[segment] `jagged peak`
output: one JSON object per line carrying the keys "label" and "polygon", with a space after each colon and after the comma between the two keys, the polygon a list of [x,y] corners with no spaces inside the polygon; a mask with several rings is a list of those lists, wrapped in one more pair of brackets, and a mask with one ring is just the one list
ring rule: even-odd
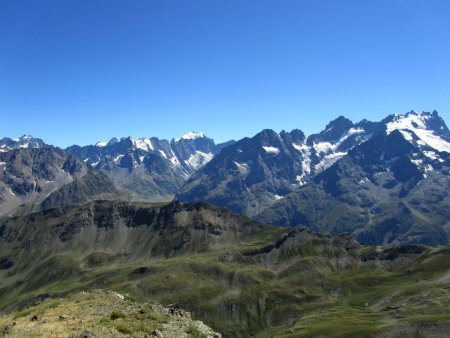
{"label": "jagged peak", "polygon": [[181,137],[176,139],[176,142],[178,142],[183,139],[188,140],[196,139],[201,138],[205,138],[206,136],[203,132],[189,131],[185,133],[184,133]]}
{"label": "jagged peak", "polygon": [[107,145],[112,145],[120,141],[122,139],[115,137],[111,138],[108,142]]}
{"label": "jagged peak", "polygon": [[399,130],[407,140],[412,142],[414,138],[410,133],[414,133],[419,140],[419,144],[425,145],[425,144],[439,151],[443,151],[450,152],[450,133],[445,123],[436,111],[431,112],[415,111],[411,111],[405,114],[397,114],[391,115],[382,122],[386,124],[386,132],[389,134],[397,130]]}
{"label": "jagged peak", "polygon": [[328,123],[323,132],[325,133],[330,131],[334,128],[336,127],[341,128],[350,128],[354,125],[352,121],[342,115],[341,115],[336,118]]}
{"label": "jagged peak", "polygon": [[33,139],[35,138],[31,135],[29,134],[25,134],[20,137],[18,138],[12,138],[10,139],[16,142],[24,141],[28,141]]}

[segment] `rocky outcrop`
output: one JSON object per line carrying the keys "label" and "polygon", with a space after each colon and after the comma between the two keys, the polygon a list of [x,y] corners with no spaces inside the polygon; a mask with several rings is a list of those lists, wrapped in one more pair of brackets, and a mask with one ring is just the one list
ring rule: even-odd
{"label": "rocky outcrop", "polygon": [[168,308],[156,303],[139,303],[134,301],[129,297],[110,290],[100,290],[96,289],[77,293],[66,298],[49,298],[34,306],[24,309],[18,313],[0,317],[0,326],[3,334],[9,337],[87,337],[91,338],[102,337],[130,337],[175,338],[201,337],[208,338],[221,338],[222,336],[200,321],[192,319],[190,313],[180,309]]}

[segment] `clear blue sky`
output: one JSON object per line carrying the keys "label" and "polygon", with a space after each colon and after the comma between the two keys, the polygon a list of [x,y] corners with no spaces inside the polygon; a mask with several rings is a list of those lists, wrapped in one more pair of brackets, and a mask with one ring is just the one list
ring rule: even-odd
{"label": "clear blue sky", "polygon": [[330,119],[342,114],[356,121],[364,118],[378,120],[391,113],[435,109],[450,123],[450,0],[414,0],[341,1],[333,0],[141,0],[0,0],[0,136],[19,136],[26,132],[62,147],[75,143],[87,144],[117,136],[156,136],[162,138],[176,137],[188,130],[202,131],[220,141],[252,135],[265,127],[277,130],[299,128],[308,134],[321,130]]}

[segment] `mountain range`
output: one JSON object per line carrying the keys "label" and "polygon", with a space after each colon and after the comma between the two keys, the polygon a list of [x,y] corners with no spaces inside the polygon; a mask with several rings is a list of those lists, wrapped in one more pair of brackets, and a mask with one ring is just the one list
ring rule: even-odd
{"label": "mountain range", "polygon": [[448,192],[450,186],[449,175],[450,131],[437,113],[411,112],[403,115],[391,115],[377,123],[364,120],[355,124],[341,116],[328,124],[323,132],[305,138],[300,131],[277,133],[267,129],[251,138],[241,140],[225,149],[206,165],[193,174],[177,194],[176,199],[183,201],[207,201],[256,218],[266,223],[292,227],[305,226],[317,231],[334,234],[349,232],[355,235],[361,242],[375,245],[400,243],[448,244],[450,239],[449,222],[450,218]]}
{"label": "mountain range", "polygon": [[[62,150],[46,145],[42,140],[26,135],[17,139],[3,138],[0,143],[0,164],[4,166],[2,177],[2,214],[11,211],[19,205],[40,201],[32,210],[41,210],[55,206],[76,205],[98,198],[153,202],[165,202],[173,199],[186,202],[208,202],[271,224],[294,227],[305,226],[318,231],[334,234],[349,232],[365,243],[378,244],[392,244],[400,242],[446,244],[450,237],[447,194],[450,145],[450,131],[436,111],[411,113],[390,115],[377,123],[365,120],[355,123],[342,116],[330,122],[323,131],[306,137],[302,130],[282,131],[264,130],[250,138],[218,144],[202,133],[190,132],[170,141],[153,138],[114,138],[109,141],[87,146],[72,146]],[[27,169],[29,173],[24,186],[24,174],[15,176],[10,167],[12,154],[28,151],[38,153],[50,150],[56,158],[61,156],[73,159],[81,169],[80,173],[71,173],[61,160],[57,166],[64,177],[49,185],[55,179],[40,179],[48,171],[43,163],[22,162],[21,166]],[[93,181],[81,188],[74,189],[74,178],[88,173],[102,179],[99,186]],[[80,198],[75,197],[80,191],[84,192]]]}
{"label": "mountain range", "polygon": [[113,183],[108,177],[90,167],[84,161],[61,150],[50,146],[35,148],[27,148],[21,147],[5,152],[0,152],[0,215],[12,212],[25,212],[36,211],[62,205],[66,206],[82,204],[95,199],[118,199],[118,192]]}
{"label": "mountain range", "polygon": [[170,141],[158,139],[154,137],[134,139],[130,137],[114,138],[107,142],[98,142],[97,144],[83,147],[74,145],[65,149],[66,152],[82,159],[88,164],[105,174],[114,181],[118,187],[130,193],[133,199],[155,202],[167,201],[172,199],[175,194],[190,175],[208,162],[226,146],[233,143],[233,141],[216,145],[214,141],[202,133],[188,132],[181,137]]}

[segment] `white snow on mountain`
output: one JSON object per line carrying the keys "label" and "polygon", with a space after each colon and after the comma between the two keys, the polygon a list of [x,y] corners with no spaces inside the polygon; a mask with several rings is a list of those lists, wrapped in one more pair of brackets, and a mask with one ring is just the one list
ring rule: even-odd
{"label": "white snow on mountain", "polygon": [[[361,135],[357,143],[361,143],[371,138],[373,134],[365,134],[365,130],[358,128],[351,128],[341,136],[337,142],[333,143],[327,142],[323,142],[313,143],[310,151],[314,150],[318,154],[324,156],[319,163],[314,166],[315,172],[319,172],[324,170],[331,166],[338,160],[347,154],[346,152],[336,150],[350,137],[354,135]],[[309,166],[311,161],[309,160]],[[295,148],[299,150],[301,149]],[[304,164],[307,165],[308,163]]]}
{"label": "white snow on mountain", "polygon": [[302,153],[302,163],[301,161],[302,169],[302,174],[298,176],[297,175],[297,180],[300,184],[304,184],[303,183],[305,176],[309,175],[311,171],[311,148],[305,144],[297,144],[293,143],[292,146],[297,150]]}
{"label": "white snow on mountain", "polygon": [[211,153],[205,153],[200,151],[196,151],[195,153],[190,156],[188,160],[185,161],[185,163],[195,170],[196,170],[207,163],[212,159],[214,155]]}
{"label": "white snow on mountain", "polygon": [[142,138],[138,139],[131,139],[135,148],[147,151],[153,150],[153,146],[150,139],[145,138]]}
{"label": "white snow on mountain", "polygon": [[100,147],[104,147],[109,143],[105,141],[100,141],[96,143],[95,146]]}
{"label": "white snow on mountain", "polygon": [[116,163],[120,161],[124,156],[125,155],[119,155],[113,159],[113,162],[117,162]]}
{"label": "white snow on mountain", "polygon": [[387,133],[389,134],[395,130],[399,130],[409,142],[413,140],[411,133],[412,131],[423,143],[439,151],[443,151],[450,152],[450,143],[446,141],[437,135],[431,130],[426,128],[426,121],[431,118],[431,116],[422,112],[412,112],[405,115],[397,114],[392,121],[387,124]]}
{"label": "white snow on mountain", "polygon": [[187,140],[191,139],[204,138],[205,136],[205,134],[201,132],[189,131],[187,132],[180,137],[182,138],[177,138],[176,140],[178,143],[181,139],[185,139]]}
{"label": "white snow on mountain", "polygon": [[241,163],[234,161],[235,164],[239,172],[243,175],[245,175],[249,173],[249,167],[247,163]]}
{"label": "white snow on mountain", "polygon": [[344,152],[334,152],[336,153],[331,153],[326,155],[315,167],[315,171],[318,172],[322,171],[328,168],[341,158],[345,156],[348,153]]}
{"label": "white snow on mountain", "polygon": [[181,165],[178,159],[173,152],[172,150],[172,157],[169,159],[174,166],[176,167],[180,167]]}
{"label": "white snow on mountain", "polygon": [[263,146],[263,148],[267,153],[271,154],[275,154],[275,155],[279,154],[280,150],[278,148],[270,146]]}
{"label": "white snow on mountain", "polygon": [[38,139],[34,139],[33,136],[29,135],[24,135],[19,138],[8,138],[0,139],[0,152],[6,152],[16,148],[39,148],[43,146],[44,146],[44,144],[42,140]]}

